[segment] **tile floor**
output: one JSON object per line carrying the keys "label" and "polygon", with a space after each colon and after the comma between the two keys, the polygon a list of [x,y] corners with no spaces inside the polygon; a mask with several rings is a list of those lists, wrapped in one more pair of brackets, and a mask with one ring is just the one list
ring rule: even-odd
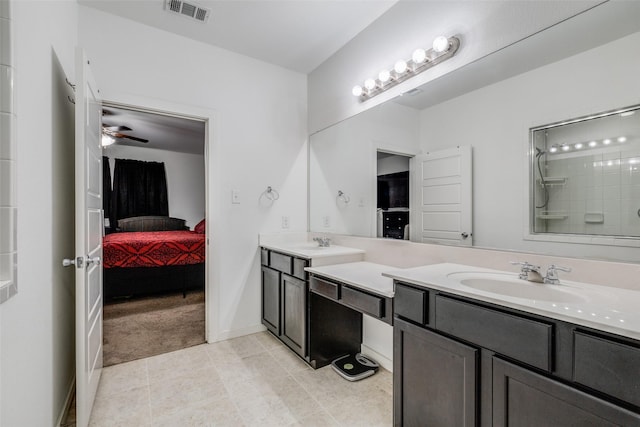
{"label": "tile floor", "polygon": [[91,426],[329,426],[392,426],[392,374],[382,369],[372,377],[353,383],[342,379],[328,366],[314,371],[270,334],[264,332],[217,343],[200,345],[182,350],[105,368],[103,372],[90,422]]}

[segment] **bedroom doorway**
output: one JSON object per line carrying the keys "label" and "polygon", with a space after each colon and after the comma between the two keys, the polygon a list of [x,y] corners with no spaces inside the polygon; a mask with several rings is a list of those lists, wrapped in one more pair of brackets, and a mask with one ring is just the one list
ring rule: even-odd
{"label": "bedroom doorway", "polygon": [[104,367],[177,350],[206,342],[207,297],[206,293],[207,217],[207,120],[199,117],[113,102],[103,102],[103,179],[105,234],[103,247],[104,269],[104,294],[103,326]]}

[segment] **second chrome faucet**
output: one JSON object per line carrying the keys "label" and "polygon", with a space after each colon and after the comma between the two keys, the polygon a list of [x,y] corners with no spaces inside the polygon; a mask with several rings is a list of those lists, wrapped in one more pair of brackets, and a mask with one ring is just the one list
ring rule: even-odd
{"label": "second chrome faucet", "polygon": [[570,272],[571,268],[559,266],[553,264],[548,267],[545,277],[543,277],[540,272],[541,267],[529,263],[525,261],[523,262],[518,262],[514,261],[509,263],[513,265],[521,265],[521,270],[519,277],[520,279],[538,283],[553,284],[559,284],[558,271]]}

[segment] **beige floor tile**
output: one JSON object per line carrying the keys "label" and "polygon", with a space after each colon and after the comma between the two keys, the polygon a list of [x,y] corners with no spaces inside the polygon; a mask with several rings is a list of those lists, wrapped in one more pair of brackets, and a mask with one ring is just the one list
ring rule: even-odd
{"label": "beige floor tile", "polygon": [[321,411],[313,413],[301,418],[298,418],[293,425],[301,427],[335,427],[339,425],[334,418],[329,415],[326,411],[322,410]]}
{"label": "beige floor tile", "polygon": [[245,336],[224,341],[214,343],[206,345],[205,347],[211,359],[215,362],[222,360],[240,359],[266,352],[266,348],[261,343],[255,334]]}
{"label": "beige floor tile", "polygon": [[296,354],[292,351],[284,346],[279,347],[275,347],[269,350],[270,354],[273,356],[280,366],[282,366],[287,372],[292,373],[298,372],[304,370],[309,370],[313,369]]}
{"label": "beige floor tile", "polygon": [[178,426],[185,427],[205,426],[218,427],[241,427],[245,425],[240,415],[233,402],[227,398],[212,399],[186,405],[179,410],[169,414],[153,418],[153,427],[174,427]]}
{"label": "beige floor tile", "polygon": [[104,368],[101,375],[101,379],[99,384],[100,392],[103,396],[109,396],[116,395],[124,391],[135,388],[144,387],[149,384],[148,380],[147,363],[146,359],[144,359],[111,366]]}
{"label": "beige floor tile", "polygon": [[269,332],[265,331],[260,333],[254,334],[255,338],[262,344],[265,349],[270,350],[277,348],[286,348],[284,344],[276,338]]}
{"label": "beige floor tile", "polygon": [[152,383],[149,387],[151,412],[153,417],[169,414],[181,410],[186,406],[207,400],[226,399],[228,395],[226,390],[216,371],[213,367],[204,367],[206,368],[191,371],[178,377],[170,378],[163,382]]}
{"label": "beige floor tile", "polygon": [[147,363],[148,374],[150,383],[166,381],[169,378],[174,378],[198,369],[212,365],[212,360],[207,356],[206,344],[203,344],[185,349],[148,358]]}
{"label": "beige floor tile", "polygon": [[94,427],[111,426],[144,426],[151,425],[151,417],[149,401],[149,392],[148,387],[141,387],[123,391],[119,394],[110,396],[106,396],[98,394],[95,401],[90,420],[89,425]]}

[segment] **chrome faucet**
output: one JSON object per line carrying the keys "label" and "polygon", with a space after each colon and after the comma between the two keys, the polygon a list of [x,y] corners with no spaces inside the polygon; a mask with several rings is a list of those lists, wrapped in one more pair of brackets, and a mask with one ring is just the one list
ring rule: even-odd
{"label": "chrome faucet", "polygon": [[529,263],[525,261],[521,262],[512,261],[510,264],[515,265],[521,265],[521,271],[519,275],[519,279],[533,282],[542,283],[544,280],[539,272],[541,267]]}
{"label": "chrome faucet", "polygon": [[554,265],[553,264],[548,267],[544,281],[545,284],[558,284],[560,283],[557,272],[560,271],[567,272],[571,272],[572,270],[571,268]]}
{"label": "chrome faucet", "polygon": [[330,245],[331,239],[327,237],[314,237],[313,240],[317,242],[318,242],[319,247],[330,247]]}

